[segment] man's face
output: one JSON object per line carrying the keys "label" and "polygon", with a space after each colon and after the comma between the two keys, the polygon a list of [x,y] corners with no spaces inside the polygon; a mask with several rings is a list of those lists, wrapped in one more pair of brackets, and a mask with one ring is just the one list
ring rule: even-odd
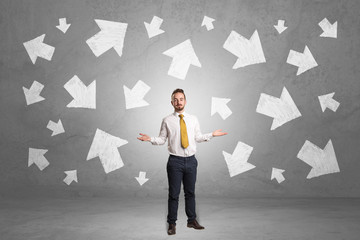
{"label": "man's face", "polygon": [[186,104],[186,100],[183,93],[177,92],[179,93],[175,93],[172,98],[171,104],[172,104],[176,112],[184,111],[183,110]]}

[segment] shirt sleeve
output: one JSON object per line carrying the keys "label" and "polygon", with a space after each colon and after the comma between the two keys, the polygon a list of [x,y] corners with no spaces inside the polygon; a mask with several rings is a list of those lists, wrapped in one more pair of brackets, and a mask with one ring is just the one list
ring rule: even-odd
{"label": "shirt sleeve", "polygon": [[200,128],[199,122],[197,118],[194,120],[196,121],[195,124],[195,141],[199,143],[201,142],[205,142],[208,141],[213,138],[212,133],[202,134]]}
{"label": "shirt sleeve", "polygon": [[151,137],[150,142],[154,145],[161,145],[165,144],[166,140],[168,136],[168,133],[165,120],[163,120],[161,126],[160,132],[158,137]]}

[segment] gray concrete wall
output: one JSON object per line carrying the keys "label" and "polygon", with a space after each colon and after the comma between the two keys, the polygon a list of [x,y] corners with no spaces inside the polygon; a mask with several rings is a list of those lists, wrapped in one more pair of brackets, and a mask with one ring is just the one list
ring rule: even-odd
{"label": "gray concrete wall", "polygon": [[[188,102],[187,111],[198,116],[202,131],[206,133],[221,128],[228,132],[227,136],[214,139],[210,142],[198,144],[197,156],[199,163],[197,187],[197,194],[223,196],[258,197],[360,197],[359,161],[360,151],[360,77],[358,63],[360,49],[359,16],[360,4],[357,0],[309,1],[261,0],[243,1],[142,1],[136,0],[37,1],[2,0],[0,4],[0,135],[0,187],[3,195],[30,193],[36,194],[81,195],[128,194],[142,196],[167,196],[166,164],[168,155],[166,146],[156,146],[136,140],[139,132],[154,136],[158,134],[162,118],[172,112],[170,97],[172,90],[179,87],[185,90]],[[232,29],[247,38],[257,29],[267,62],[232,70],[237,57],[222,47]],[[106,175],[98,157],[85,161],[97,128],[126,140],[128,144],[118,148],[125,166]],[[323,149],[331,138],[341,172],[306,179],[311,167],[299,159],[297,155],[306,139]],[[112,49],[96,58],[85,41],[100,31],[94,20],[99,19],[128,23],[122,57]],[[283,87],[287,88],[302,116],[271,131],[272,118],[255,111],[262,92],[279,98]],[[189,38],[203,67],[190,66],[185,81],[167,75],[172,59],[161,53]],[[87,86],[96,79],[96,109],[66,108],[72,98],[63,86],[76,74]],[[232,153],[239,140],[254,148],[249,160],[256,168],[231,178],[221,151]],[[46,33],[44,42],[56,48],[51,61],[40,58],[33,65],[22,43]],[[123,85],[132,88],[139,79],[152,88],[145,96],[149,106],[126,110]],[[286,63],[290,49],[301,53],[307,45],[319,65],[297,76],[297,67]],[[27,106],[22,87],[29,88],[34,79],[45,86],[41,94],[46,100]],[[228,106],[234,113],[224,121],[218,114],[211,116],[211,97],[230,98]],[[49,149],[45,156],[50,165],[41,171],[34,165],[28,167],[29,148]],[[338,39],[318,37],[323,32],[317,24],[325,18],[338,23]],[[165,20],[161,26],[165,33],[149,39],[143,23],[151,21],[154,15]],[[340,105],[337,111],[321,111],[318,96],[333,92]],[[49,120],[56,121],[61,119],[66,133],[51,137],[51,131],[46,128]],[[77,169],[78,181],[69,186],[64,183],[64,171]],[[270,179],[272,167],[284,169],[285,182],[279,183]],[[71,25],[65,34],[56,28],[59,18],[66,18]],[[205,15],[215,19],[213,30],[209,31],[200,25]],[[143,170],[150,180],[141,187],[134,178]],[[278,19],[283,19],[288,29],[279,35],[274,27]]]}

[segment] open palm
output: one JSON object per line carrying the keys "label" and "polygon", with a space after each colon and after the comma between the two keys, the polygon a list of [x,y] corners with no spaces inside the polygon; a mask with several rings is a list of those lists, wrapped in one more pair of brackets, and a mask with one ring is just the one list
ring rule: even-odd
{"label": "open palm", "polygon": [[216,130],[211,134],[215,137],[220,136],[227,135],[227,132],[222,132],[222,129],[217,129],[219,130]]}

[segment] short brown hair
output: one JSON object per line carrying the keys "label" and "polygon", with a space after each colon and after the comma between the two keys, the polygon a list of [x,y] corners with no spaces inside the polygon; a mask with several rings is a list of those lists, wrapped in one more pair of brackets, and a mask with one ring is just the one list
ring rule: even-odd
{"label": "short brown hair", "polygon": [[182,93],[184,96],[185,101],[186,99],[186,97],[183,89],[178,88],[174,90],[171,96],[171,100],[173,98],[174,94],[178,93]]}

